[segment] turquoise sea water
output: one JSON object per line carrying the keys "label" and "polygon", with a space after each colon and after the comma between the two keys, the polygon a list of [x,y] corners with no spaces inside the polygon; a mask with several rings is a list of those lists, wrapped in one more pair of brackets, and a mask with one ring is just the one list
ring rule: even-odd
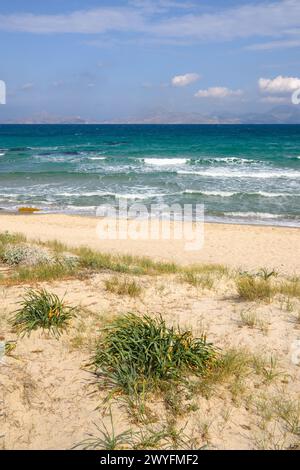
{"label": "turquoise sea water", "polygon": [[294,125],[288,126],[188,125],[0,125],[0,208],[13,211],[21,206],[30,205],[40,208],[47,212],[95,214],[96,207],[102,204],[115,204],[119,196],[130,201],[143,201],[146,205],[205,203],[206,220],[300,226],[300,126]]}

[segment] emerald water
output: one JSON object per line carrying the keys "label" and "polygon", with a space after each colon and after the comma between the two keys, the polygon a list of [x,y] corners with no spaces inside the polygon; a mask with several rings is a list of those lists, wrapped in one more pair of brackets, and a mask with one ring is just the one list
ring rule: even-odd
{"label": "emerald water", "polygon": [[271,224],[294,226],[300,226],[300,126],[293,125],[132,125],[0,125],[0,206],[2,210],[14,211],[21,206],[35,206],[47,212],[94,214],[100,204],[115,204],[118,198],[126,198],[129,202],[140,201],[147,205],[156,204],[205,204],[206,221]]}

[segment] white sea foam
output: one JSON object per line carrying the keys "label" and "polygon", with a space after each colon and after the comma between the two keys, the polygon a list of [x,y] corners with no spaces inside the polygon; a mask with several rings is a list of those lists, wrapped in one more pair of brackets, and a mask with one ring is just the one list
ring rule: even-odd
{"label": "white sea foam", "polygon": [[202,157],[198,159],[194,160],[197,162],[198,161],[216,162],[233,163],[239,163],[237,164],[244,163],[252,164],[255,163],[261,163],[257,160],[250,159],[235,157],[217,157],[210,156],[206,157]]}
{"label": "white sea foam", "polygon": [[240,193],[235,192],[219,191],[208,191],[194,190],[190,190],[188,189],[184,191],[183,194],[200,194],[210,196],[230,197]]}
{"label": "white sea foam", "polygon": [[207,177],[222,178],[251,178],[262,179],[281,178],[296,179],[300,178],[300,171],[287,170],[285,171],[259,171],[254,172],[244,171],[244,172],[222,169],[217,169],[213,170],[194,171],[178,170],[176,174],[183,175],[195,175]]}
{"label": "white sea foam", "polygon": [[0,155],[0,156],[4,156],[5,154],[5,152],[1,152]]}
{"label": "white sea foam", "polygon": [[158,166],[162,166],[177,165],[186,164],[189,160],[190,159],[184,158],[162,158],[164,159],[156,158],[145,158],[144,160],[145,164]]}
{"label": "white sea foam", "polygon": [[129,199],[136,200],[134,199],[143,200],[148,199],[156,197],[162,197],[166,195],[167,194],[155,193],[142,194],[136,193],[129,193],[127,194],[115,194],[115,198],[118,199],[118,198]]}
{"label": "white sea foam", "polygon": [[252,194],[257,194],[261,196],[269,198],[286,197],[292,197],[299,196],[299,194],[295,193],[294,194],[290,193],[276,193],[260,191],[256,193],[249,193]]}
{"label": "white sea foam", "polygon": [[98,157],[94,156],[96,157],[87,157],[88,160],[96,160],[94,161],[99,160],[106,160],[106,157],[102,157],[96,156]]}
{"label": "white sea foam", "polygon": [[230,212],[226,213],[226,216],[233,217],[245,218],[266,219],[278,219],[284,217],[283,215],[277,214],[266,213],[256,212],[252,212],[248,211],[250,212]]}

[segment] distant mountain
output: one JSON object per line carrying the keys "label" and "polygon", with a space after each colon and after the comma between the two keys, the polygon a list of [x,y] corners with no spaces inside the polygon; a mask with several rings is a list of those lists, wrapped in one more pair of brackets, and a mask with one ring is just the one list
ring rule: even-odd
{"label": "distant mountain", "polygon": [[241,123],[248,124],[300,124],[300,106],[293,105],[295,106],[279,106],[275,107],[266,113],[261,114],[255,113],[251,114],[247,114],[240,117]]}
{"label": "distant mountain", "polygon": [[79,116],[61,117],[50,115],[47,113],[40,113],[30,117],[24,118],[16,120],[8,120],[2,123],[13,124],[86,124],[89,122]]}
{"label": "distant mountain", "polygon": [[239,117],[233,116],[219,116],[216,114],[204,114],[193,112],[171,112],[167,110],[163,109],[158,109],[147,114],[142,117],[140,116],[136,116],[130,117],[126,119],[117,119],[106,121],[103,123],[128,124],[231,124],[240,123]]}
{"label": "distant mountain", "polygon": [[217,113],[209,114],[178,112],[172,112],[162,109],[157,110],[141,117],[136,116],[125,119],[103,120],[87,120],[79,116],[63,117],[51,116],[46,113],[42,113],[29,118],[15,120],[5,121],[5,123],[16,124],[300,124],[300,106],[293,105],[289,106],[278,106],[273,108],[269,111],[264,113],[249,113],[240,115],[236,115],[232,113],[225,113],[219,114]]}
{"label": "distant mountain", "polygon": [[241,115],[236,115],[232,113],[224,113],[220,114],[216,113],[212,114],[188,113],[178,112],[169,112],[165,110],[158,110],[160,111],[150,113],[142,118],[140,117],[132,117],[125,120],[120,120],[106,121],[106,123],[148,124],[300,124],[300,107],[295,106],[278,106],[265,113],[249,113]]}

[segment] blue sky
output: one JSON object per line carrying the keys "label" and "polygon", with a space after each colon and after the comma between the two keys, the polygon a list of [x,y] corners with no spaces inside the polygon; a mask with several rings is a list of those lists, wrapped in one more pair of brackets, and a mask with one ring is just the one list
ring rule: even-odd
{"label": "blue sky", "polygon": [[0,5],[0,31],[1,59],[0,78],[7,84],[7,105],[0,105],[0,120],[21,118],[41,113],[58,116],[81,116],[87,119],[125,119],[129,116],[143,116],[158,110],[206,113],[237,113],[262,112],[280,104],[290,104],[292,92],[300,87],[300,0],[294,0],[185,0],[122,0],[116,1],[84,0],[3,0]]}

